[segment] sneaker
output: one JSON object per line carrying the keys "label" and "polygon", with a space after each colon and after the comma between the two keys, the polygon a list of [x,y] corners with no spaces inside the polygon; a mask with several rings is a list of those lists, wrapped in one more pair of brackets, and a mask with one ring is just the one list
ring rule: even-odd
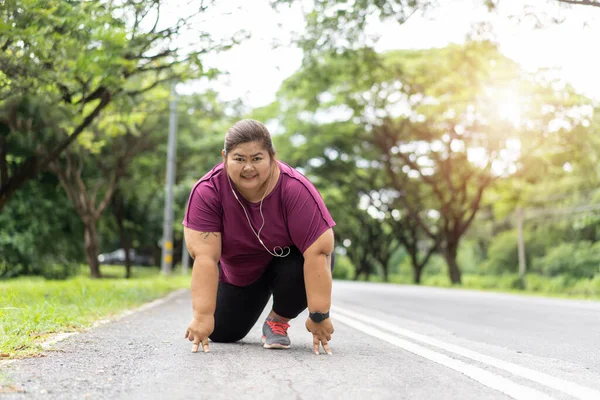
{"label": "sneaker", "polygon": [[285,322],[268,318],[267,318],[264,323],[262,331],[263,331],[262,341],[264,344],[263,348],[272,349],[289,349],[291,342],[287,334],[287,330],[290,325]]}

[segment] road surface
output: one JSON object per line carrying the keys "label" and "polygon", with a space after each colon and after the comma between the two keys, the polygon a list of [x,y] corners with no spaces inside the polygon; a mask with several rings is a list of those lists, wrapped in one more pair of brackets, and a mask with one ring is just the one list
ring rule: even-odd
{"label": "road surface", "polygon": [[291,323],[292,350],[265,350],[260,345],[262,318],[244,340],[235,344],[211,343],[211,353],[190,353],[191,345],[183,336],[191,315],[190,295],[188,291],[179,292],[156,305],[58,342],[46,357],[16,361],[2,366],[0,383],[18,388],[20,392],[0,395],[2,399],[367,399],[600,399],[600,303],[551,299],[450,289],[334,281],[332,317],[336,331],[331,342],[332,356],[311,354],[311,337],[304,328],[305,313]]}

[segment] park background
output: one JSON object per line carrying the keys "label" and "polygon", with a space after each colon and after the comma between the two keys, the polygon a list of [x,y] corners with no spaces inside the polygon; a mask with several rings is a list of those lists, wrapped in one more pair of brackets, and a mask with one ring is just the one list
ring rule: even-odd
{"label": "park background", "polygon": [[[556,0],[527,1],[342,0],[221,2],[12,0],[0,5],[0,357],[9,358],[40,353],[40,342],[55,332],[83,329],[99,319],[189,285],[189,274],[181,265],[184,252],[181,222],[192,184],[219,161],[225,132],[237,119],[254,118],[264,122],[272,132],[277,156],[313,180],[337,223],[335,278],[429,285],[594,299],[600,298],[600,120],[598,113],[600,59],[596,58],[600,2]],[[173,194],[172,269],[162,270],[169,122],[176,121]]]}

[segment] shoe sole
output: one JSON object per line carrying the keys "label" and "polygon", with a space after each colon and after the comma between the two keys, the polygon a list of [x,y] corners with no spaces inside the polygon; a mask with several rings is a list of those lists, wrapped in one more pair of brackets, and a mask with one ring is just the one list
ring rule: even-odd
{"label": "shoe sole", "polygon": [[267,338],[263,337],[262,338],[263,347],[267,349],[289,349],[290,347],[290,345],[285,345],[276,343],[272,344],[268,344],[266,343],[266,339]]}

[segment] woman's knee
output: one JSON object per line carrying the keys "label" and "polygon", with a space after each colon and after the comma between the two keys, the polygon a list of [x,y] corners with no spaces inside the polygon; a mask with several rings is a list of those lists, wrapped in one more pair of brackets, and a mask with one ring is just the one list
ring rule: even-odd
{"label": "woman's knee", "polygon": [[241,332],[217,332],[212,333],[209,337],[210,340],[214,342],[227,343],[231,343],[236,342],[244,338],[248,334]]}

